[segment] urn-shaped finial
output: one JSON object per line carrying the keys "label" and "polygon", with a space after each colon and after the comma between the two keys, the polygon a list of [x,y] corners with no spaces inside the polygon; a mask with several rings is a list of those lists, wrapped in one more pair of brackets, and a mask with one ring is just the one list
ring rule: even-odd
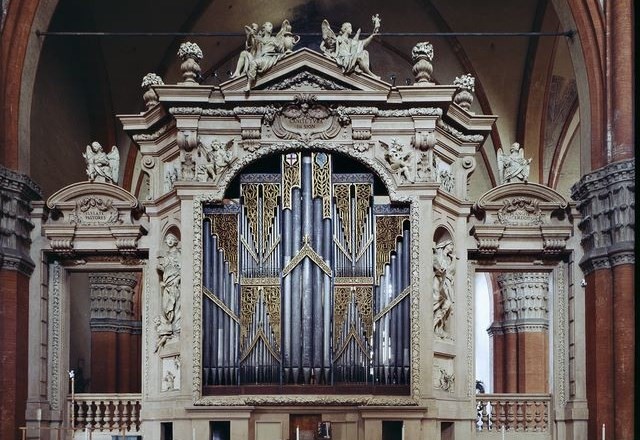
{"label": "urn-shaped finial", "polygon": [[472,93],[475,89],[475,78],[470,74],[467,74],[457,77],[456,77],[453,84],[459,88],[454,96],[453,101],[468,112],[474,99]]}
{"label": "urn-shaped finial", "polygon": [[154,73],[148,73],[143,77],[141,86],[144,92],[143,95],[143,99],[145,103],[146,108],[149,109],[158,104],[158,94],[154,91],[153,86],[164,85],[163,81],[160,76]]}
{"label": "urn-shaped finial", "polygon": [[432,62],[434,55],[433,47],[431,43],[427,42],[420,42],[415,45],[412,50],[412,58],[414,62],[413,71],[415,77],[415,81],[414,85],[426,85],[433,84],[432,78],[433,68]]}
{"label": "urn-shaped finial", "polygon": [[183,62],[180,67],[183,75],[184,83],[197,83],[200,75],[201,70],[199,62],[203,57],[203,53],[199,46],[195,43],[189,42],[184,42],[180,47],[177,54]]}

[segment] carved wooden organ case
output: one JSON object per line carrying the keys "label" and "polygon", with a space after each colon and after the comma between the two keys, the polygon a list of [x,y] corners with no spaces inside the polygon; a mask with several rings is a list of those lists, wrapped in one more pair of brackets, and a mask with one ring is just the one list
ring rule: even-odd
{"label": "carved wooden organ case", "polygon": [[375,204],[373,173],[334,173],[332,163],[341,156],[322,151],[281,153],[279,173],[241,174],[239,198],[232,203],[207,205],[204,209],[203,240],[203,288],[206,295],[203,311],[203,385],[292,384],[338,385],[342,384],[401,385],[409,382],[409,306],[410,262],[409,205]]}

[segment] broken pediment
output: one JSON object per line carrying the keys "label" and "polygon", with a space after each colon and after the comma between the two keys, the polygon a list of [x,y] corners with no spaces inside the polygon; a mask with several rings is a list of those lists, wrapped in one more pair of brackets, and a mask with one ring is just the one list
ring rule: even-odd
{"label": "broken pediment", "polygon": [[511,252],[541,252],[551,254],[562,252],[566,246],[566,242],[572,234],[574,228],[571,211],[572,207],[564,197],[552,189],[539,184],[518,182],[501,185],[486,193],[474,204],[471,233],[476,239],[479,254],[493,254],[500,251]]}
{"label": "broken pediment", "polygon": [[51,250],[66,254],[90,249],[128,253],[137,252],[137,240],[148,230],[141,222],[138,200],[129,192],[113,184],[96,182],[81,182],[67,186],[54,194],[46,201],[50,212],[49,218],[43,225],[44,234],[50,241]]}

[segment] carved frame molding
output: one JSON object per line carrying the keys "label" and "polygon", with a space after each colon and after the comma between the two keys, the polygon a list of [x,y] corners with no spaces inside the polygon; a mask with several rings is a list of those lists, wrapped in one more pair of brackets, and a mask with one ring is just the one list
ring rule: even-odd
{"label": "carved frame molding", "polygon": [[477,247],[475,251],[481,255],[491,256],[499,252],[519,252],[541,253],[548,256],[562,253],[566,251],[567,242],[574,233],[573,215],[575,206],[554,190],[545,186],[533,183],[522,183],[518,182],[501,185],[490,190],[480,197],[473,207],[474,217],[470,218],[471,234],[476,239]]}
{"label": "carved frame molding", "polygon": [[[49,242],[50,249],[55,253],[62,256],[70,255],[87,250],[92,252],[97,248],[104,251],[116,251],[125,255],[134,254],[138,251],[138,239],[147,233],[147,227],[139,217],[141,213],[138,201],[131,193],[113,184],[93,182],[80,182],[68,186],[53,194],[46,202],[50,212],[49,218],[43,223],[42,229]],[[101,243],[96,247],[96,242]]]}

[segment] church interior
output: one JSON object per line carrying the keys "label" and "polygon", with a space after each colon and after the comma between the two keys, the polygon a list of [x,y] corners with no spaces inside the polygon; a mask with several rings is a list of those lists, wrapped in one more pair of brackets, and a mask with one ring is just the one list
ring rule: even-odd
{"label": "church interior", "polygon": [[631,0],[489,0],[397,0],[168,1],[0,0],[0,390],[0,439],[185,440],[430,439],[633,440],[635,431],[635,255],[634,6]]}

